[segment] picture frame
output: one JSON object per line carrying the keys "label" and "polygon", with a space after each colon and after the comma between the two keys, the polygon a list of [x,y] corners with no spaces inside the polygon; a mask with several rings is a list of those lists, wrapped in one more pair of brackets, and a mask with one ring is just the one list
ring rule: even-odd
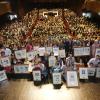
{"label": "picture frame", "polygon": [[100,68],[96,68],[96,78],[100,78]]}
{"label": "picture frame", "polygon": [[15,51],[15,55],[16,59],[26,59],[27,53],[26,54],[26,49],[22,49],[24,50],[19,50]]}
{"label": "picture frame", "polygon": [[96,68],[88,68],[88,76],[95,76]]}
{"label": "picture frame", "polygon": [[74,56],[77,56],[75,57],[80,56],[86,56],[90,55],[90,47],[75,47],[74,50]]}
{"label": "picture frame", "polygon": [[100,48],[96,48],[95,56],[98,55],[100,56]]}
{"label": "picture frame", "polygon": [[78,71],[67,71],[67,87],[71,88],[72,87],[79,87],[78,77],[77,72]]}
{"label": "picture frame", "polygon": [[33,73],[33,80],[36,81],[41,81],[42,80],[41,77],[41,71],[39,70],[34,70]]}
{"label": "picture frame", "polygon": [[79,68],[79,78],[82,79],[88,79],[88,69],[86,68]]}
{"label": "picture frame", "polygon": [[4,68],[5,67],[11,66],[11,62],[9,58],[10,57],[4,57],[0,59],[1,64]]}
{"label": "picture frame", "polygon": [[1,82],[5,80],[7,80],[7,76],[4,70],[0,71],[0,82]]}
{"label": "picture frame", "polygon": [[29,70],[29,65],[27,64],[17,64],[19,65],[14,65],[14,73],[17,74],[25,74],[29,73],[28,68]]}
{"label": "picture frame", "polygon": [[65,50],[64,48],[63,50],[59,50],[59,57],[61,58],[65,58],[66,57]]}
{"label": "picture frame", "polygon": [[34,51],[29,51],[31,52],[27,52],[27,57],[28,61],[29,61],[33,60],[35,56],[34,55]]}
{"label": "picture frame", "polygon": [[45,47],[41,47],[37,50],[39,51],[39,56],[44,56],[45,52],[46,52]]}
{"label": "picture frame", "polygon": [[61,84],[61,73],[53,73],[53,84]]}
{"label": "picture frame", "polygon": [[56,65],[56,60],[55,56],[50,56],[49,59],[49,67],[52,67]]}
{"label": "picture frame", "polygon": [[59,47],[53,47],[53,50],[54,56],[58,56],[59,54]]}

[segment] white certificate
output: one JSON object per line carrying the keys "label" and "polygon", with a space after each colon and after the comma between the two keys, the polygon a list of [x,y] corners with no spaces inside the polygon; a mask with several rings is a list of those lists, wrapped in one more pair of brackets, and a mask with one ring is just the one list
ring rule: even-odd
{"label": "white certificate", "polygon": [[50,56],[49,59],[49,67],[54,67],[56,64],[56,58],[54,56]]}
{"label": "white certificate", "polygon": [[83,56],[86,55],[90,55],[90,47],[84,47],[83,50],[84,48],[83,52]]}
{"label": "white certificate", "polygon": [[46,49],[45,51],[45,47],[40,47],[39,50],[39,56],[44,56]]}
{"label": "white certificate", "polygon": [[88,68],[88,76],[95,76],[95,73],[96,69],[94,68]]}
{"label": "white certificate", "polygon": [[2,71],[0,71],[0,82],[6,80],[7,78],[7,76],[4,70]]}
{"label": "white certificate", "polygon": [[28,68],[29,70],[29,65],[14,65],[14,72],[17,73],[21,73],[19,74],[24,73],[29,73]]}
{"label": "white certificate", "polygon": [[33,60],[35,56],[34,57],[34,52],[32,50],[31,52],[27,52],[27,57],[28,61],[29,61]]}
{"label": "white certificate", "polygon": [[39,71],[33,71],[33,77],[34,81],[41,81],[41,72]]}
{"label": "white certificate", "polygon": [[74,48],[74,56],[82,56],[83,54],[83,48]]}
{"label": "white certificate", "polygon": [[88,69],[86,68],[79,68],[79,73],[80,79],[88,79]]}
{"label": "white certificate", "polygon": [[25,59],[26,57],[26,49],[22,50],[15,51],[15,55],[16,59]]}
{"label": "white certificate", "polygon": [[97,68],[96,71],[96,77],[99,78],[100,78],[100,68]]}
{"label": "white certificate", "polygon": [[3,57],[5,58],[1,58],[1,64],[4,68],[5,67],[11,66],[11,63],[9,57]]}
{"label": "white certificate", "polygon": [[46,47],[46,51],[49,55],[52,51],[54,49],[51,47]]}
{"label": "white certificate", "polygon": [[78,81],[77,72],[75,71],[67,71],[67,86],[70,87],[78,87]]}
{"label": "white certificate", "polygon": [[100,48],[96,48],[95,56],[98,55],[100,56]]}
{"label": "white certificate", "polygon": [[65,58],[66,57],[65,50],[64,48],[63,50],[59,50],[59,57],[61,58]]}
{"label": "white certificate", "polygon": [[74,56],[83,56],[90,55],[90,47],[82,47],[78,48],[74,48]]}
{"label": "white certificate", "polygon": [[54,47],[53,50],[54,56],[58,56],[59,54],[59,47]]}
{"label": "white certificate", "polygon": [[61,84],[61,73],[53,73],[53,84]]}

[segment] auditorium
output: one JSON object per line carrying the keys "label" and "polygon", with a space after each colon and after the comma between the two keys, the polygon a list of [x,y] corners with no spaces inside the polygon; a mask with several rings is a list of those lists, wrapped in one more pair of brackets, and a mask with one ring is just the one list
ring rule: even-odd
{"label": "auditorium", "polygon": [[100,100],[100,0],[0,0],[0,100]]}

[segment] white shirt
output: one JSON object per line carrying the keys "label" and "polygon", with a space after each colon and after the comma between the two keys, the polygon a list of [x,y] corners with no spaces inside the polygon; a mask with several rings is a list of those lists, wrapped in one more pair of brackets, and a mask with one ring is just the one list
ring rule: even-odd
{"label": "white shirt", "polygon": [[100,60],[95,58],[91,58],[87,64],[88,64],[88,67],[92,67],[90,65],[92,62],[94,66],[97,66],[98,62],[100,62]]}

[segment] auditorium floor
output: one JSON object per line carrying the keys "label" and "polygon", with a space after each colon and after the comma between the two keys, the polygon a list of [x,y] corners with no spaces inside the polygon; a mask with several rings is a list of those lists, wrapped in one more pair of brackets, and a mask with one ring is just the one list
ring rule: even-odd
{"label": "auditorium floor", "polygon": [[51,84],[46,84],[38,87],[34,86],[34,85],[32,81],[28,81],[24,79],[20,80],[12,80],[5,84],[4,86],[0,87],[0,100],[100,100],[100,83],[80,83],[80,88],[66,88],[66,86],[64,83],[61,88],[62,89],[56,89],[58,90],[53,89],[53,85]]}

